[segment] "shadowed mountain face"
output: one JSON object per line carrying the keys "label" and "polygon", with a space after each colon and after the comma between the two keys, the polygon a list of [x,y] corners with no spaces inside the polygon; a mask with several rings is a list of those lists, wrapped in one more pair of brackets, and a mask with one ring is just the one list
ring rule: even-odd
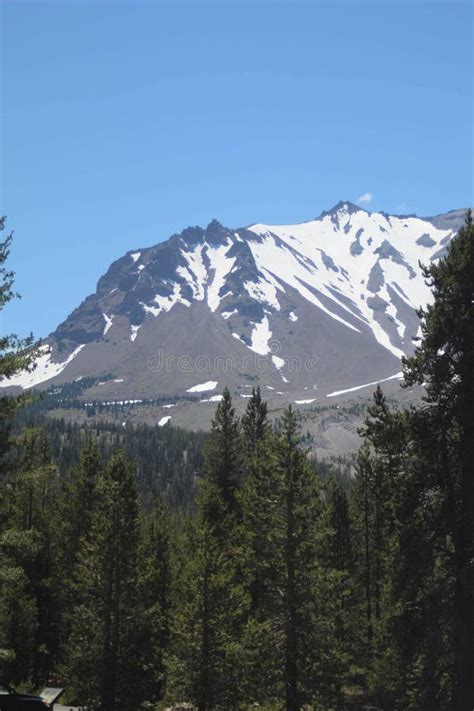
{"label": "shadowed mountain face", "polygon": [[96,293],[88,296],[46,340],[35,372],[4,381],[3,386],[28,387],[68,382],[86,376],[111,376],[100,386],[95,386],[88,396],[99,398],[139,398],[192,393],[218,393],[226,383],[237,390],[259,382],[271,395],[288,401],[296,397],[308,402],[396,375],[400,370],[400,356],[411,353],[419,327],[416,310],[430,301],[430,292],[423,279],[419,265],[440,258],[464,220],[462,209],[431,218],[370,213],[348,202],[341,202],[312,221],[293,225],[254,225],[234,231],[213,220],[207,228],[191,227],[153,247],[131,251],[113,263],[98,283]]}

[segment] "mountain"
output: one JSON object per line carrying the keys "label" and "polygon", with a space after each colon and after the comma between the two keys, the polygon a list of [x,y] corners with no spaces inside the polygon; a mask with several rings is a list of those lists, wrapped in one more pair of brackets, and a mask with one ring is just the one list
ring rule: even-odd
{"label": "mountain", "polygon": [[113,263],[99,280],[96,292],[86,298],[46,340],[36,370],[2,382],[2,387],[46,387],[92,376],[99,380],[84,392],[84,398],[106,401],[163,397],[192,397],[214,401],[225,384],[243,396],[258,380],[269,397],[308,405],[338,393],[355,392],[365,384],[398,378],[401,355],[411,353],[419,325],[416,309],[430,301],[430,288],[424,283],[419,264],[439,259],[463,222],[465,210],[457,210],[430,218],[371,213],[345,200],[311,221],[290,225],[253,224],[245,228],[230,229],[213,220],[206,228],[190,227],[155,246],[132,250]]}

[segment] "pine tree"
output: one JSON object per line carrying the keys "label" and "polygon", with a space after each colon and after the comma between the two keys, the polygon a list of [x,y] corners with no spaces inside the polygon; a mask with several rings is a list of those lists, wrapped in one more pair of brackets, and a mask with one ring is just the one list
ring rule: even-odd
{"label": "pine tree", "polygon": [[244,581],[250,597],[250,605],[242,640],[245,663],[242,685],[245,698],[252,702],[261,704],[271,701],[277,701],[281,690],[282,680],[278,650],[281,645],[281,628],[275,621],[280,612],[280,598],[278,589],[281,579],[281,539],[276,533],[281,501],[282,477],[276,465],[274,435],[268,421],[266,402],[262,400],[260,388],[253,390],[242,419],[242,434],[244,453],[244,480],[240,496],[242,519],[239,536],[242,542],[244,561]]}
{"label": "pine tree", "polygon": [[374,628],[373,578],[374,574],[373,567],[373,520],[374,512],[373,499],[374,479],[372,462],[368,443],[364,443],[358,453],[357,459],[354,492],[353,499],[356,510],[356,514],[360,539],[360,546],[359,550],[362,573],[362,585],[364,590],[365,600],[366,635],[366,656],[370,662],[373,652]]}
{"label": "pine tree", "polygon": [[240,701],[241,666],[239,636],[242,616],[247,604],[242,586],[236,584],[235,567],[203,516],[198,515],[189,525],[184,539],[182,563],[175,587],[175,609],[169,669],[169,697],[171,701],[192,701],[200,711],[208,711],[218,708],[238,708]]}
{"label": "pine tree", "polygon": [[70,498],[72,505],[71,515],[74,520],[75,529],[74,537],[77,547],[82,537],[88,534],[92,521],[93,512],[97,505],[97,488],[103,474],[103,464],[96,440],[90,437],[81,453],[79,466],[73,470],[72,475]]}
{"label": "pine tree", "polygon": [[290,406],[284,414],[282,424],[282,433],[278,451],[279,464],[283,469],[285,477],[283,511],[285,530],[285,582],[284,595],[285,629],[285,691],[287,711],[299,711],[305,700],[302,696],[301,683],[301,639],[304,633],[302,616],[300,611],[303,601],[311,595],[313,585],[305,573],[309,573],[313,564],[313,560],[305,559],[309,565],[307,571],[302,571],[299,556],[305,544],[303,533],[306,522],[302,520],[301,499],[301,488],[305,483],[303,479],[307,469],[303,464],[301,452],[298,448],[299,442],[297,420]]}
{"label": "pine tree", "polygon": [[[259,447],[243,489],[243,526],[249,552],[249,579],[253,602],[244,636],[247,669],[246,680],[246,699],[260,703],[279,703],[284,697],[286,710],[294,711],[309,702],[326,708],[338,702],[342,676],[340,644],[333,644],[339,617],[337,598],[340,582],[323,560],[327,547],[328,527],[318,478],[302,447],[298,419],[291,407],[285,412],[277,432],[267,434]],[[258,596],[254,591],[258,581]]]}
{"label": "pine tree", "polygon": [[[22,339],[15,335],[0,335],[0,378],[9,378],[24,370],[33,369],[35,360],[38,354],[38,344],[34,342],[33,336]],[[9,255],[13,233],[10,233],[0,244],[0,313],[7,304],[19,295],[13,291],[14,279],[14,272],[6,268],[5,264]],[[0,398],[0,462],[4,456],[8,446],[11,419],[16,409],[28,399],[24,397],[14,397],[4,394]],[[6,219],[3,215],[0,219],[0,233],[4,231]]]}
{"label": "pine tree", "polygon": [[454,581],[450,535],[451,504],[441,491],[439,484],[450,472],[450,458],[441,423],[430,417],[424,409],[411,411],[407,443],[408,456],[404,460],[403,476],[398,483],[395,501],[398,533],[392,577],[392,614],[390,632],[398,659],[396,696],[400,707],[410,709],[452,709],[452,685],[453,667],[452,658],[453,600]]}
{"label": "pine tree", "polygon": [[268,413],[267,403],[262,399],[260,386],[252,389],[252,395],[248,402],[245,414],[242,418],[242,428],[248,455],[252,457],[256,455],[259,447],[263,442],[269,430]]}
{"label": "pine tree", "polygon": [[332,542],[331,560],[333,567],[337,570],[348,570],[351,566],[353,554],[352,549],[352,524],[350,516],[348,495],[340,482],[335,482],[330,492],[330,522],[333,533]]}
{"label": "pine tree", "polygon": [[387,426],[389,414],[385,398],[379,385],[374,394],[374,403],[369,409],[369,416],[361,433],[377,451],[378,458],[373,457],[369,471],[373,475],[369,483],[373,509],[373,534],[372,538],[373,552],[373,588],[374,614],[376,622],[380,623],[382,615],[382,593],[385,573],[384,566],[385,556],[388,544],[388,529],[391,525],[391,473],[380,459],[380,449],[388,439]]}
{"label": "pine tree", "polygon": [[65,571],[65,577],[71,577],[77,562],[81,540],[90,533],[93,513],[98,504],[98,484],[103,475],[103,462],[98,447],[97,440],[89,436],[80,453],[80,460],[78,465],[71,468],[69,477],[65,477],[62,509],[60,513],[64,520],[64,532],[65,540],[62,553],[62,564]]}
{"label": "pine tree", "polygon": [[243,512],[242,534],[245,538],[247,545],[249,584],[254,615],[263,603],[266,572],[272,564],[269,551],[275,508],[271,506],[275,499],[275,491],[278,485],[274,477],[275,468],[270,449],[269,437],[270,429],[267,413],[267,404],[262,400],[260,387],[252,389],[252,395],[248,402],[245,414],[242,418],[242,436],[245,452],[245,478],[240,499]]}
{"label": "pine tree", "polygon": [[166,687],[166,660],[169,650],[171,632],[173,572],[174,523],[169,510],[163,500],[159,499],[154,502],[152,510],[141,515],[141,540],[139,561],[137,615],[136,623],[138,633],[135,643],[141,666],[139,683],[142,697],[150,703],[155,703],[163,698]]}
{"label": "pine tree", "polygon": [[[232,708],[236,706],[240,695],[241,645],[241,633],[248,603],[243,582],[244,576],[244,559],[240,537],[241,505],[240,500],[243,466],[240,426],[233,407],[229,390],[226,388],[217,409],[204,455],[205,476],[198,493],[197,512],[185,540],[185,553],[178,585],[176,611],[174,625],[171,682],[172,693],[188,693],[201,711],[207,711],[216,707]],[[182,686],[177,680],[179,676],[188,679]]]}
{"label": "pine tree", "polygon": [[281,589],[283,577],[283,541],[281,512],[284,478],[276,460],[274,435],[269,432],[258,446],[258,453],[250,459],[241,496],[242,514],[241,538],[244,550],[244,580],[250,596],[250,605],[243,640],[246,658],[246,669],[244,683],[246,698],[256,703],[278,700],[282,688],[281,649],[282,636],[281,615]]}
{"label": "pine tree", "polygon": [[471,710],[474,704],[474,464],[474,227],[470,211],[464,226],[450,245],[446,256],[437,263],[424,268],[424,277],[433,289],[434,303],[418,313],[422,320],[422,337],[413,357],[405,361],[405,384],[425,383],[427,410],[434,410],[444,426],[445,437],[451,442],[450,457],[456,464],[448,467],[439,483],[444,496],[451,501],[453,508],[450,518],[450,535],[454,549],[455,588],[454,593],[455,626],[454,633],[454,707],[459,711]]}
{"label": "pine tree", "polygon": [[113,456],[98,483],[97,490],[98,504],[92,515],[90,534],[82,539],[76,573],[77,606],[74,612],[68,664],[69,675],[76,695],[93,708],[102,711],[115,711],[134,707],[140,697],[140,691],[137,687],[139,661],[133,653],[136,632],[135,615],[137,581],[138,525],[138,505],[135,480],[130,466],[122,453]]}
{"label": "pine tree", "polygon": [[63,664],[68,652],[68,640],[73,613],[76,605],[76,593],[74,577],[82,542],[90,533],[93,513],[98,504],[98,495],[97,486],[103,474],[103,463],[98,448],[96,440],[89,436],[80,454],[79,464],[66,471],[58,482],[60,489],[55,517],[55,526],[56,564],[61,572],[56,614],[59,621],[60,643],[60,664]]}
{"label": "pine tree", "polygon": [[357,578],[357,564],[356,527],[352,515],[350,496],[353,488],[351,482],[337,479],[329,484],[327,491],[328,502],[327,509],[329,534],[326,540],[326,575],[332,586],[332,596],[333,604],[331,610],[334,621],[334,637],[332,647],[333,654],[338,655],[341,675],[341,688],[345,682],[349,687],[359,680],[362,667],[361,661],[368,649],[360,644],[360,625],[361,595],[362,589]]}
{"label": "pine tree", "polygon": [[[32,558],[33,552],[24,534],[14,534],[15,528],[10,517],[11,510],[13,480],[6,485],[4,481],[12,465],[6,459],[11,443],[11,426],[13,416],[18,408],[29,399],[23,396],[0,395],[0,583],[0,670],[14,680],[32,673],[32,646],[35,638],[38,611],[35,596],[31,593],[29,576],[25,566],[24,552],[30,549],[26,556]],[[28,370],[33,367],[39,349],[31,336],[23,340],[14,334],[0,336],[0,379],[12,377],[23,370]],[[9,255],[12,239],[12,232],[0,244],[0,313],[8,303],[19,296],[13,291],[14,273],[5,266]],[[0,217],[0,233],[5,230],[6,217]]]}
{"label": "pine tree", "polygon": [[200,498],[204,519],[207,525],[213,529],[217,538],[222,542],[233,537],[228,527],[233,528],[241,516],[238,492],[242,479],[242,443],[240,429],[240,424],[236,416],[229,390],[225,388],[222,399],[217,407],[210,434],[205,447],[204,458],[205,477]]}
{"label": "pine tree", "polygon": [[368,663],[366,670],[369,689],[379,703],[392,706],[400,687],[399,681],[400,671],[397,659],[397,651],[393,642],[393,619],[396,606],[393,589],[399,530],[397,509],[399,493],[403,488],[407,433],[407,413],[391,410],[379,385],[375,392],[364,425],[359,431],[365,442],[358,455],[356,471],[355,500],[358,507],[357,527],[361,549],[361,580],[365,593],[365,600],[367,635],[366,643]]}
{"label": "pine tree", "polygon": [[323,650],[327,653],[320,613],[324,608],[323,599],[325,592],[322,586],[323,578],[318,555],[318,550],[322,534],[321,499],[316,475],[300,446],[300,433],[297,417],[290,405],[282,417],[281,431],[276,443],[276,463],[283,480],[280,514],[280,531],[282,546],[282,594],[283,670],[285,705],[286,711],[299,711],[304,703],[314,702],[323,685],[320,661]]}

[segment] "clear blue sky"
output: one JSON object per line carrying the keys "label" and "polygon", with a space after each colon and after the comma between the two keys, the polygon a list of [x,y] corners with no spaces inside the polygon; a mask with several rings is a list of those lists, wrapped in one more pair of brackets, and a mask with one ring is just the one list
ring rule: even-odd
{"label": "clear blue sky", "polygon": [[46,336],[91,290],[112,261],[130,249],[154,244],[190,224],[206,224],[214,217],[232,227],[257,221],[275,223],[308,220],[341,199],[356,199],[365,192],[374,193],[368,208],[429,215],[472,204],[472,3],[453,0],[349,2],[138,2],[76,1],[48,2],[2,1],[2,110],[3,116],[1,209],[16,232],[11,261],[23,300],[3,310],[2,330]]}

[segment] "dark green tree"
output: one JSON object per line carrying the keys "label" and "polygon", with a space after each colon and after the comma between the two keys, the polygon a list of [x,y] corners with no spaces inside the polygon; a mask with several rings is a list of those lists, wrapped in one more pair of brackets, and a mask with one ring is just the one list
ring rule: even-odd
{"label": "dark green tree", "polygon": [[268,413],[267,403],[262,398],[260,386],[252,389],[252,395],[248,402],[245,414],[242,418],[242,429],[247,453],[251,456],[255,456],[259,447],[263,442],[269,430]]}
{"label": "dark green tree", "polygon": [[[333,616],[327,606],[331,598],[331,576],[323,569],[320,558],[323,540],[326,535],[319,482],[316,474],[300,444],[300,430],[297,416],[290,405],[283,416],[275,450],[277,468],[282,478],[280,510],[276,525],[280,528],[282,564],[281,595],[282,665],[286,711],[299,711],[305,703],[334,704],[339,670],[333,667],[336,662],[330,651],[329,639],[334,633]],[[326,663],[321,665],[323,657]]]}
{"label": "dark green tree", "polygon": [[424,275],[434,293],[434,302],[419,314],[422,321],[422,337],[413,357],[405,361],[405,381],[408,386],[414,383],[425,383],[427,416],[443,423],[444,441],[449,443],[449,457],[446,461],[447,466],[439,483],[443,497],[450,501],[452,508],[449,518],[450,536],[454,550],[453,559],[455,581],[454,590],[454,707],[459,711],[471,710],[474,704],[474,435],[474,228],[470,210],[464,226],[450,245],[446,257],[424,268]]}
{"label": "dark green tree", "polygon": [[140,661],[133,653],[136,635],[136,599],[138,567],[138,504],[135,479],[131,468],[121,452],[112,457],[97,485],[98,504],[92,515],[92,524],[88,535],[82,538],[76,572],[76,585],[77,605],[74,611],[72,629],[69,644],[68,673],[75,695],[92,708],[102,711],[124,711],[137,705],[140,699],[140,689],[136,687],[139,679]]}
{"label": "dark green tree", "polygon": [[206,522],[204,517],[200,515],[190,522],[183,541],[182,554],[183,558],[175,585],[175,607],[171,651],[169,663],[169,698],[173,701],[191,700],[202,711],[214,709],[238,708],[241,701],[240,695],[241,675],[242,670],[239,634],[243,614],[247,606],[244,590],[235,580],[235,566],[222,547],[222,542],[216,538],[214,530]]}
{"label": "dark green tree", "polygon": [[241,508],[240,497],[243,469],[242,441],[239,421],[236,417],[229,391],[226,387],[216,412],[204,455],[204,478],[200,483],[196,514],[184,539],[184,552],[178,584],[171,669],[171,693],[188,692],[200,711],[216,708],[234,708],[239,702],[241,671],[241,634],[248,602],[244,585],[244,558],[240,536]]}
{"label": "dark green tree", "polygon": [[245,454],[245,476],[240,498],[243,514],[242,533],[247,545],[249,585],[252,603],[252,610],[255,614],[263,602],[266,572],[273,564],[270,551],[275,509],[272,505],[278,485],[275,477],[276,469],[272,460],[270,441],[270,427],[268,419],[266,402],[262,400],[260,387],[253,390],[242,419],[242,438]]}
{"label": "dark green tree", "polygon": [[232,538],[230,531],[225,531],[226,527],[234,527],[241,516],[238,492],[242,481],[243,465],[242,442],[239,419],[236,417],[229,389],[225,388],[222,399],[217,407],[211,430],[204,452],[205,459],[204,466],[205,474],[200,499],[200,504],[205,522],[214,532],[217,538],[224,542]]}
{"label": "dark green tree", "polygon": [[242,518],[240,538],[243,544],[244,558],[244,580],[250,596],[250,603],[243,641],[246,657],[246,671],[243,680],[246,698],[255,703],[263,704],[269,701],[277,702],[281,696],[283,673],[281,662],[283,633],[282,627],[281,592],[284,575],[282,509],[284,479],[277,460],[275,435],[269,431],[258,445],[256,453],[247,460],[246,475],[241,494]]}
{"label": "dark green tree", "polygon": [[173,611],[173,548],[175,544],[175,525],[168,507],[162,499],[156,499],[150,511],[142,514],[138,580],[138,596],[136,610],[136,624],[137,634],[135,642],[136,654],[141,659],[140,680],[139,680],[141,696],[150,703],[155,703],[163,698],[166,687],[167,656],[169,651],[171,632],[171,622]]}
{"label": "dark green tree", "polygon": [[366,656],[370,662],[373,652],[374,630],[374,566],[373,562],[374,554],[373,538],[374,534],[374,483],[373,464],[368,443],[364,443],[358,453],[356,466],[355,483],[353,494],[353,500],[356,511],[355,517],[356,521],[356,531],[359,536],[358,554],[359,554],[361,577],[361,585],[364,590],[365,603],[366,633]]}
{"label": "dark green tree", "polygon": [[81,539],[89,534],[92,523],[93,512],[98,504],[98,485],[103,475],[104,465],[98,447],[97,440],[89,436],[81,451],[79,464],[72,468],[71,475],[65,486],[64,497],[64,508],[63,513],[66,523],[66,529],[67,540],[64,547],[65,558],[64,565],[72,572],[77,561],[77,557],[80,546]]}
{"label": "dark green tree", "polygon": [[349,498],[344,487],[339,482],[335,482],[330,491],[330,498],[329,502],[330,510],[330,522],[333,533],[331,544],[331,560],[333,567],[337,570],[346,570],[350,569],[353,560],[352,541],[352,523],[349,508]]}
{"label": "dark green tree", "polygon": [[[34,366],[35,360],[38,354],[38,344],[34,342],[33,335],[23,339],[14,334],[0,336],[0,379],[9,378],[25,370],[31,370]],[[0,244],[0,313],[8,303],[19,296],[13,289],[15,273],[6,267],[6,262],[9,256],[13,233],[10,233]],[[26,401],[26,397],[15,397],[3,394],[0,398],[0,462],[5,454],[8,444],[11,420],[16,409]],[[0,217],[0,233],[5,230],[6,217]]]}

